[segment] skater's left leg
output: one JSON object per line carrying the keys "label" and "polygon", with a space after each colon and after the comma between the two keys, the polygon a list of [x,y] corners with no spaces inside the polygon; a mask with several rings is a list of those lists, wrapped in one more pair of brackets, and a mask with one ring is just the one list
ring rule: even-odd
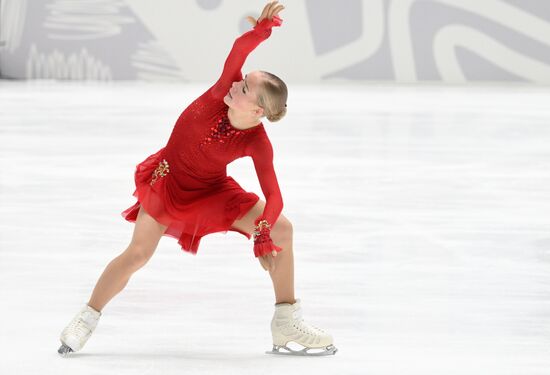
{"label": "skater's left leg", "polygon": [[273,283],[276,299],[276,303],[295,303],[294,290],[294,264],[293,253],[292,224],[282,214],[271,232],[271,237],[275,245],[280,247],[284,250],[280,252],[273,259],[275,262],[275,269],[269,273]]}
{"label": "skater's left leg", "polygon": [[[294,288],[294,270],[293,247],[292,238],[293,240],[293,230],[291,222],[282,214],[281,214],[274,225],[270,235],[275,245],[280,247],[284,250],[280,252],[273,259],[275,263],[275,269],[270,272],[275,294],[276,303],[295,303]],[[265,202],[260,199],[252,208],[249,212],[245,214],[242,218],[235,221],[231,226],[245,232],[252,235],[254,228],[254,220],[263,213]]]}
{"label": "skater's left leg", "polygon": [[[276,300],[275,312],[272,320],[271,327],[273,342],[273,350],[267,353],[280,354],[307,355],[320,355],[335,354],[337,350],[334,346],[332,336],[324,331],[308,324],[301,318],[301,301],[294,298],[293,230],[292,225],[285,216],[281,214],[272,228],[270,235],[275,245],[284,249],[274,257],[270,254],[275,263],[275,269],[270,274],[274,288]],[[265,202],[260,199],[253,208],[240,219],[233,222],[233,227],[242,231],[252,234],[254,229],[254,220],[263,213]],[[294,351],[287,346],[290,341],[300,345],[305,349]],[[314,353],[308,350],[323,350]]]}

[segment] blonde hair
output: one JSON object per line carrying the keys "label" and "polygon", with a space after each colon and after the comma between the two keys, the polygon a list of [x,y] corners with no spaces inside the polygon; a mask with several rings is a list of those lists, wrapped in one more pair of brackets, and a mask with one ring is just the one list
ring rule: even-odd
{"label": "blonde hair", "polygon": [[270,122],[274,122],[278,121],[284,117],[287,111],[286,105],[288,94],[287,86],[280,78],[271,73],[262,71],[260,72],[267,78],[262,81],[258,96],[258,105],[264,109],[264,114]]}

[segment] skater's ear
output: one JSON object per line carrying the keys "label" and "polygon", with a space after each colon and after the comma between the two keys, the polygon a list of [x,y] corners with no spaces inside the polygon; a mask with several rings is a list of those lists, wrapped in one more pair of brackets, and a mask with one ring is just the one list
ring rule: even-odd
{"label": "skater's ear", "polygon": [[264,115],[264,109],[262,107],[258,106],[257,105],[254,111],[255,116],[258,117],[263,117]]}

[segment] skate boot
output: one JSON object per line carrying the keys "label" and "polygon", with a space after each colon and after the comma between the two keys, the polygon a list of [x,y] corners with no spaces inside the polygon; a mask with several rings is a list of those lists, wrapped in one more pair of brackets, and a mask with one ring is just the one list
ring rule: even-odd
{"label": "skate boot", "polygon": [[62,332],[60,338],[62,344],[58,351],[59,355],[66,356],[71,352],[79,351],[84,345],[96,327],[102,312],[97,311],[86,304]]}
{"label": "skate boot", "polygon": [[[303,321],[302,316],[301,303],[300,299],[296,299],[295,304],[283,303],[275,305],[275,312],[271,323],[271,327],[273,340],[273,350],[265,353],[272,354],[300,355],[307,356],[318,356],[335,354],[337,350],[334,346],[332,336],[324,331]],[[293,342],[303,347],[301,350],[294,350],[288,347],[288,342]]]}

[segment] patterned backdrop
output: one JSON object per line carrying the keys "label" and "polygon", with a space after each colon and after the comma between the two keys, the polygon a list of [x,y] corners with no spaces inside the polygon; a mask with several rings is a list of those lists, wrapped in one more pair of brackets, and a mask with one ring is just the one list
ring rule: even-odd
{"label": "patterned backdrop", "polygon": [[[273,31],[272,37],[253,52],[244,70],[264,69],[296,82],[315,82],[327,80],[357,80],[406,82],[437,81],[456,83],[471,81],[514,81],[550,84],[550,1],[544,0],[287,0],[282,15],[284,26]],[[235,37],[250,28],[245,19],[246,15],[257,15],[266,1],[245,0],[0,0],[0,76],[10,78],[45,78],[109,80],[190,81],[211,81],[219,75],[225,58]]]}

